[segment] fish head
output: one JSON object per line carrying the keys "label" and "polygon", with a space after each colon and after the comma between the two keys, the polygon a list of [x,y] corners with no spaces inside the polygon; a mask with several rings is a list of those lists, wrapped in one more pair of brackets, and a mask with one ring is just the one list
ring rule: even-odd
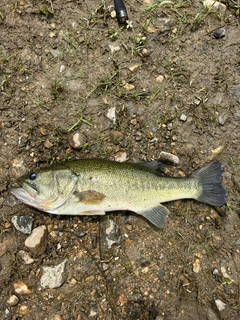
{"label": "fish head", "polygon": [[74,190],[77,178],[69,169],[63,169],[55,170],[50,168],[32,172],[18,179],[17,183],[21,186],[17,188],[13,188],[10,192],[12,194],[18,199],[27,205],[32,206],[42,211],[49,212],[55,210],[63,204],[67,200],[69,196]]}

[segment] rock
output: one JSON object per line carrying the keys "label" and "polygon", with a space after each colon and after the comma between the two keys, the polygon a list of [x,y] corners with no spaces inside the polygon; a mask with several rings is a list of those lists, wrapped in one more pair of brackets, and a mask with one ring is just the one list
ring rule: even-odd
{"label": "rock", "polygon": [[187,116],[185,114],[181,114],[180,119],[180,120],[185,122],[187,120]]}
{"label": "rock", "polygon": [[66,67],[65,65],[61,65],[59,71],[61,73],[65,71]]}
{"label": "rock", "polygon": [[143,48],[141,53],[142,53],[143,58],[144,57],[148,57],[149,53],[147,49],[145,48]]}
{"label": "rock", "polygon": [[110,136],[111,142],[115,144],[116,145],[118,145],[122,140],[123,142],[124,137],[123,133],[120,132],[115,130],[113,130],[110,132]]}
{"label": "rock", "polygon": [[204,0],[203,3],[204,7],[209,8],[213,10],[221,13],[224,14],[226,10],[226,5],[223,4],[217,1],[213,0]]}
{"label": "rock", "polygon": [[114,46],[109,44],[109,46],[108,44],[111,54],[113,54],[118,51],[120,50],[120,46]]}
{"label": "rock", "polygon": [[179,163],[179,158],[177,156],[170,153],[169,153],[162,151],[159,156],[159,160],[165,162],[169,162],[174,165],[178,165]]}
{"label": "rock", "polygon": [[149,267],[147,266],[145,267],[142,269],[141,268],[141,273],[146,274],[149,272]]}
{"label": "rock", "polygon": [[34,229],[31,234],[25,241],[25,246],[35,255],[40,255],[44,253],[46,248],[47,242],[47,238],[48,234],[46,226],[42,225]]}
{"label": "rock", "polygon": [[116,107],[111,107],[108,111],[106,117],[107,115],[107,118],[113,122],[115,125],[116,121]]}
{"label": "rock", "polygon": [[71,278],[69,282],[69,286],[73,287],[77,284],[77,280],[75,278]]}
{"label": "rock", "polygon": [[159,75],[156,79],[156,82],[161,83],[163,82],[164,78],[164,76],[163,75]]}
{"label": "rock", "polygon": [[21,281],[17,281],[19,282],[15,282],[14,285],[14,289],[16,293],[21,294],[31,294],[32,292],[25,283]]}
{"label": "rock", "polygon": [[41,126],[39,130],[40,132],[43,136],[46,136],[48,133],[47,129],[46,129],[42,127]]}
{"label": "rock", "polygon": [[226,115],[220,114],[218,117],[218,121],[220,125],[224,125],[228,118],[229,117],[225,114]]}
{"label": "rock", "polygon": [[74,233],[76,237],[80,238],[85,236],[86,234],[86,233],[82,231],[78,231]]}
{"label": "rock", "polygon": [[129,67],[128,69],[132,72],[136,71],[140,65],[139,64],[135,64],[135,65]]}
{"label": "rock", "polygon": [[220,39],[224,37],[226,33],[226,30],[224,28],[220,28],[217,30],[215,30],[213,34],[216,39]]}
{"label": "rock", "polygon": [[108,218],[106,231],[105,234],[106,237],[105,238],[107,245],[108,249],[111,249],[113,245],[118,245],[120,241],[121,235],[120,236],[120,231],[118,225],[112,219]]}
{"label": "rock", "polygon": [[34,260],[29,254],[29,253],[23,250],[20,250],[18,253],[21,258],[24,262],[26,264],[31,264],[35,261]]}
{"label": "rock", "polygon": [[28,306],[24,305],[22,305],[19,309],[19,313],[22,315],[26,315],[30,313],[29,308],[28,310]]}
{"label": "rock", "polygon": [[19,300],[19,299],[16,295],[12,295],[8,298],[7,303],[9,306],[16,306],[18,304]]}
{"label": "rock", "polygon": [[12,223],[17,230],[25,234],[29,234],[31,233],[33,224],[34,218],[29,216],[14,216],[11,220]]}
{"label": "rock", "polygon": [[73,149],[79,150],[82,149],[87,142],[86,136],[83,133],[78,131],[78,132],[71,133],[68,138],[68,141],[70,145]]}
{"label": "rock", "polygon": [[114,10],[112,11],[111,11],[110,15],[112,19],[116,18],[116,11]]}
{"label": "rock", "polygon": [[141,267],[145,267],[150,265],[150,261],[144,258],[145,259],[141,259],[140,263]]}
{"label": "rock", "polygon": [[23,160],[15,159],[12,161],[12,165],[10,171],[10,172],[13,178],[17,179],[18,178],[26,174],[27,173],[27,169],[24,164]]}
{"label": "rock", "polygon": [[127,83],[126,82],[123,86],[123,88],[129,91],[133,90],[135,88],[134,85]]}
{"label": "rock", "polygon": [[65,272],[65,268],[67,261],[67,259],[64,260],[64,261],[59,264],[55,266],[43,266],[42,269],[43,273],[40,280],[40,283],[43,288],[57,288],[59,287],[66,281],[67,277],[67,273]]}
{"label": "rock", "polygon": [[125,162],[127,159],[127,153],[125,152],[121,153],[118,153],[114,158],[115,161],[120,162]]}
{"label": "rock", "polygon": [[223,311],[226,307],[226,303],[225,303],[219,299],[215,299],[215,303],[217,308],[219,311]]}
{"label": "rock", "polygon": [[197,257],[193,263],[193,272],[198,273],[199,273],[200,269],[200,259],[198,258]]}
{"label": "rock", "polygon": [[50,148],[54,145],[53,144],[49,139],[46,139],[44,143],[45,148],[49,149]]}

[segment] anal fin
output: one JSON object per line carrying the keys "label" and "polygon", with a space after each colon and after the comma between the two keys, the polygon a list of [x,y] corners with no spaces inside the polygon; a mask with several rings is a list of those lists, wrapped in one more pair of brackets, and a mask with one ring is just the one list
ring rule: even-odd
{"label": "anal fin", "polygon": [[162,205],[160,204],[155,207],[151,208],[141,211],[137,211],[137,213],[141,215],[154,225],[159,228],[162,228],[164,225],[169,214],[170,214],[169,210],[165,207]]}
{"label": "anal fin", "polygon": [[82,215],[105,215],[105,211],[99,210],[86,210],[79,213]]}

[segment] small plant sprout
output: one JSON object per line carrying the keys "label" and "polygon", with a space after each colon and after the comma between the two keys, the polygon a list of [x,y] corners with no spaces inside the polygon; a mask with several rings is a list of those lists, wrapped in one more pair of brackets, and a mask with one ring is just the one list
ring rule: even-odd
{"label": "small plant sprout", "polygon": [[132,30],[133,28],[133,22],[129,20],[127,20],[126,23],[126,28]]}

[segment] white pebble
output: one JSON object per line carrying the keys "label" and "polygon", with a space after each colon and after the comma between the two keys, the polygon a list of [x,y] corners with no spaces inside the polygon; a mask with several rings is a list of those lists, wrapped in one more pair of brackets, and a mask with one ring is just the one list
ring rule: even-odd
{"label": "white pebble", "polygon": [[185,114],[181,114],[180,119],[182,121],[186,121],[187,120],[187,116]]}
{"label": "white pebble", "polygon": [[226,307],[226,304],[222,301],[220,299],[216,299],[215,302],[216,306],[219,311],[223,311]]}
{"label": "white pebble", "polygon": [[46,266],[42,267],[43,272],[42,276],[40,280],[40,283],[43,288],[57,288],[61,286],[66,280],[67,279],[67,275],[65,272],[65,268],[67,261],[67,259],[66,258],[63,262],[55,266]]}
{"label": "white pebble", "polygon": [[116,121],[116,107],[111,107],[108,111],[106,117],[107,115],[107,118],[113,122],[115,125]]}
{"label": "white pebble", "polygon": [[18,304],[19,300],[19,299],[16,295],[12,295],[8,298],[7,303],[9,306],[16,306]]}

